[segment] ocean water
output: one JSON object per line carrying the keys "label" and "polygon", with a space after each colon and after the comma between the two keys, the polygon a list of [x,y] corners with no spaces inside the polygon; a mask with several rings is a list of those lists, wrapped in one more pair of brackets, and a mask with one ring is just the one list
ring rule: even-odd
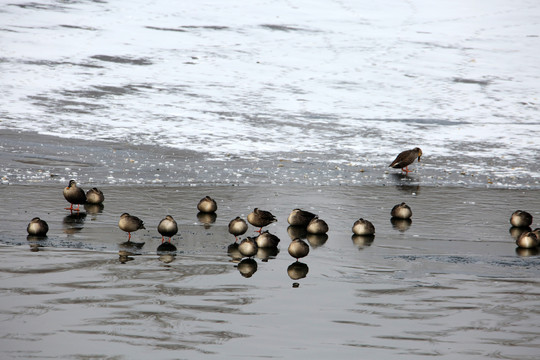
{"label": "ocean water", "polygon": [[311,161],[374,167],[387,166],[399,151],[417,146],[423,148],[425,165],[433,170],[452,169],[504,177],[526,176],[529,183],[538,183],[540,145],[538,141],[539,127],[540,64],[537,53],[540,46],[540,3],[534,0],[504,1],[436,1],[421,0],[347,1],[263,1],[206,0],[194,2],[176,1],[32,1],[10,0],[0,8],[0,128],[64,137],[157,146],[200,152],[205,159],[224,160],[232,156],[251,159],[301,158],[308,152]]}

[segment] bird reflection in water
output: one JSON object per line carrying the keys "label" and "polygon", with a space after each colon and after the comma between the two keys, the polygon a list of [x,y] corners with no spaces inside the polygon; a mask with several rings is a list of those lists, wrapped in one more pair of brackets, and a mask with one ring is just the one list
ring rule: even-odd
{"label": "bird reflection in water", "polygon": [[264,262],[268,262],[269,259],[275,259],[279,252],[279,249],[276,247],[269,247],[263,248],[259,247],[257,252],[255,256],[260,259]]}
{"label": "bird reflection in water", "polygon": [[236,242],[229,245],[228,245],[227,249],[227,253],[231,258],[231,260],[229,261],[236,263],[240,262],[242,260],[243,256],[238,249],[239,245],[240,244],[236,243]]}
{"label": "bird reflection in water", "polygon": [[369,247],[374,242],[375,236],[376,235],[357,235],[353,234],[351,238],[354,245],[356,245],[360,251],[366,247]]}
{"label": "bird reflection in water", "polygon": [[540,253],[540,249],[537,247],[531,248],[527,248],[519,247],[520,246],[516,247],[515,251],[518,256],[525,257],[535,256],[539,254]]}
{"label": "bird reflection in water", "polygon": [[204,212],[200,212],[198,213],[197,214],[197,218],[199,222],[203,224],[205,229],[209,229],[214,222],[215,224],[215,222],[217,218],[217,214],[213,212],[211,213]]}
{"label": "bird reflection in water", "polygon": [[393,217],[392,217],[390,221],[394,229],[399,230],[397,231],[403,232],[407,231],[410,227],[412,223],[412,219],[401,219]]}
{"label": "bird reflection in water", "polygon": [[38,252],[41,248],[46,246],[43,243],[47,240],[47,236],[46,235],[42,236],[33,235],[29,235],[28,234],[27,239],[30,249],[31,252]]}
{"label": "bird reflection in water", "polygon": [[160,261],[166,264],[168,264],[174,261],[176,257],[177,247],[171,243],[167,242],[164,242],[157,247],[156,252]]}
{"label": "bird reflection in water", "polygon": [[312,248],[316,248],[321,246],[325,244],[326,243],[328,239],[328,235],[326,234],[307,234],[306,239]]}
{"label": "bird reflection in water", "polygon": [[84,222],[87,216],[86,212],[73,212],[68,215],[64,217],[63,222],[64,232],[69,235],[69,234],[73,234],[78,232],[82,230],[84,226]]}
{"label": "bird reflection in water", "polygon": [[86,203],[85,205],[84,203],[84,208],[87,213],[91,215],[97,215],[102,213],[104,209],[104,205],[102,203],[98,204],[94,204]]}
{"label": "bird reflection in water", "polygon": [[307,236],[307,231],[306,227],[300,226],[294,226],[292,225],[287,228],[287,232],[291,240],[293,240],[297,238],[301,239],[305,239]]}
{"label": "bird reflection in water", "polygon": [[121,250],[120,250],[118,254],[119,255],[119,259],[118,259],[120,263],[124,264],[130,261],[134,260],[134,259],[133,255],[137,255],[129,251]]}
{"label": "bird reflection in water", "polygon": [[[294,262],[288,266],[287,271],[288,276],[293,280],[298,280],[306,277],[309,270],[309,268],[307,264],[297,261]],[[300,285],[294,282],[293,287],[297,287]]]}
{"label": "bird reflection in water", "polygon": [[518,240],[518,239],[522,234],[526,232],[530,232],[532,229],[529,227],[522,227],[512,226],[509,230],[509,232],[511,236],[514,240]]}
{"label": "bird reflection in water", "polygon": [[246,258],[244,259],[238,263],[237,268],[241,275],[246,278],[250,278],[257,270],[258,266],[256,261],[254,259],[250,258]]}

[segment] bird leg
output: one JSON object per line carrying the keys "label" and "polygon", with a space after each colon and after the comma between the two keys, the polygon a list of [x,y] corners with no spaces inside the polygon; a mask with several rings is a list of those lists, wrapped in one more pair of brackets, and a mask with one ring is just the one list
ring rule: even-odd
{"label": "bird leg", "polygon": [[77,209],[75,209],[73,208],[73,204],[70,204],[72,205],[68,208],[64,208],[67,210],[74,211],[80,211],[79,204],[77,205]]}
{"label": "bird leg", "polygon": [[410,172],[412,172],[412,170],[408,170],[408,166],[405,166],[407,167],[400,169],[407,174]]}
{"label": "bird leg", "polygon": [[129,231],[128,233],[128,242],[129,242],[131,237],[131,233]]}
{"label": "bird leg", "polygon": [[255,232],[259,233],[260,235],[262,231],[262,226],[259,230],[255,230]]}
{"label": "bird leg", "polygon": [[162,245],[164,242],[164,236],[162,234]]}

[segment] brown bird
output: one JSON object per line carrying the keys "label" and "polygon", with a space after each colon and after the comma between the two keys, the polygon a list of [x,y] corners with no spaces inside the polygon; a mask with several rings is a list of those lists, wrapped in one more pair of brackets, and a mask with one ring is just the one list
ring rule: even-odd
{"label": "brown bird", "polygon": [[329,228],[327,223],[323,220],[316,216],[310,222],[307,227],[307,232],[311,234],[325,234],[328,232]]}
{"label": "brown bird", "polygon": [[[63,190],[63,194],[65,198],[71,205],[69,208],[64,208],[67,210],[74,211],[80,211],[79,206],[86,203],[86,196],[84,190],[78,187],[75,180],[70,180],[68,186]],[[73,205],[77,203],[77,209],[73,209]]]}
{"label": "brown bird", "polygon": [[309,251],[309,245],[301,239],[297,238],[297,239],[292,240],[288,248],[289,253],[292,257],[297,259],[302,258],[308,255]]}
{"label": "brown bird", "polygon": [[525,211],[520,210],[516,210],[511,216],[510,221],[511,224],[516,227],[527,227],[531,225],[532,223],[533,218],[531,214]]}
{"label": "brown bird", "polygon": [[246,221],[239,217],[234,218],[236,219],[231,220],[228,226],[228,232],[235,236],[235,243],[238,239],[238,236],[243,234],[247,231],[248,227]]}
{"label": "brown bird", "polygon": [[412,164],[417,158],[419,162],[422,155],[422,150],[416,146],[414,149],[404,151],[399,154],[396,159],[388,166],[394,168],[399,168],[406,173],[411,172],[407,167]]}
{"label": "brown bird", "polygon": [[369,235],[373,235],[375,232],[375,228],[373,224],[369,221],[362,218],[358,219],[353,225],[352,230],[355,235],[363,235],[361,236]]}
{"label": "brown bird", "polygon": [[247,217],[248,222],[254,226],[259,227],[260,229],[256,231],[260,233],[261,233],[263,227],[268,225],[274,222],[278,222],[274,215],[267,211],[257,209],[256,207]]}
{"label": "brown bird", "polygon": [[255,238],[251,237],[247,237],[247,238],[242,240],[239,245],[238,249],[241,254],[246,257],[251,257],[257,254],[258,248]]}
{"label": "brown bird", "polygon": [[170,244],[171,238],[171,237],[175,235],[178,231],[178,227],[176,222],[173,218],[172,216],[168,215],[163,219],[162,219],[158,225],[158,231],[162,236],[162,243],[164,242],[164,238],[165,236],[169,238],[168,241]]}
{"label": "brown bird", "polygon": [[102,191],[95,187],[87,191],[86,196],[86,200],[88,204],[99,204],[103,203],[104,199],[104,195]]}
{"label": "brown bird", "polygon": [[214,213],[217,209],[217,205],[216,201],[209,196],[207,196],[200,200],[200,201],[197,206],[197,208],[200,212],[207,213]]}
{"label": "brown bird", "polygon": [[404,202],[400,203],[402,204],[398,204],[393,207],[391,211],[391,216],[392,218],[403,219],[409,219],[412,215],[412,211],[410,207]]}
{"label": "brown bird", "polygon": [[29,235],[38,236],[44,236],[47,234],[48,230],[48,225],[45,221],[40,219],[39,217],[34,217],[30,222],[27,227],[27,231]]}
{"label": "brown bird", "polygon": [[290,214],[287,220],[290,225],[293,226],[301,226],[306,227],[309,223],[316,215],[310,212],[299,209],[294,209]]}
{"label": "brown bird", "polygon": [[262,232],[256,239],[256,242],[259,248],[272,248],[277,247],[277,246],[280,241],[280,240],[277,236],[272,234],[267,231],[264,231],[266,232]]}
{"label": "brown bird", "polygon": [[145,229],[144,225],[142,220],[135,216],[133,216],[127,213],[123,213],[120,218],[118,225],[120,229],[126,232],[128,232],[128,241],[130,241],[131,236],[131,232],[134,232],[140,229]]}

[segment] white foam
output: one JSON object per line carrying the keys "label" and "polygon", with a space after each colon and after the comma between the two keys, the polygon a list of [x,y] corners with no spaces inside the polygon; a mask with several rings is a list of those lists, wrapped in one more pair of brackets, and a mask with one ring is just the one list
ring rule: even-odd
{"label": "white foam", "polygon": [[[69,3],[61,10],[39,10],[11,5],[2,12],[3,28],[1,70],[0,127],[35,131],[56,136],[121,141],[139,144],[154,144],[211,153],[213,158],[224,158],[228,154],[257,157],[276,152],[287,152],[296,157],[298,152],[353,153],[352,158],[336,159],[348,162],[357,157],[378,155],[383,163],[400,151],[413,145],[422,146],[425,156],[466,156],[478,158],[506,158],[527,163],[530,172],[538,174],[539,126],[538,116],[540,85],[540,64],[537,60],[539,3],[527,1],[508,2],[432,1],[425,0],[368,2],[348,1],[237,1],[209,0],[194,2],[154,2],[118,0],[112,3]],[[96,55],[116,56],[128,61],[144,60],[152,64],[144,65],[99,60]]]}

